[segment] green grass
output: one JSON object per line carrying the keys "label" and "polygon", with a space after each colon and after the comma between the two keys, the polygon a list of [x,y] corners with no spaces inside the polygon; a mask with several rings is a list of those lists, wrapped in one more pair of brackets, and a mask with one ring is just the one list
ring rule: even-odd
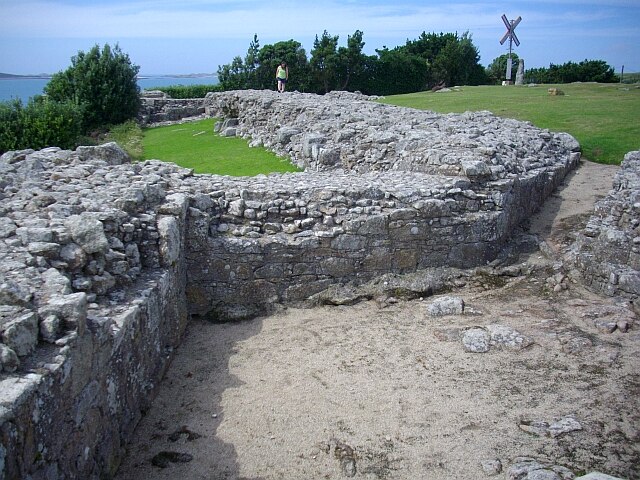
{"label": "green grass", "polygon": [[143,135],[144,159],[156,159],[175,163],[183,167],[193,169],[195,173],[204,173],[239,176],[252,176],[277,172],[295,172],[300,170],[290,163],[289,159],[279,157],[263,148],[249,148],[246,139],[231,137],[223,137],[213,133],[213,127],[216,119],[208,119],[195,122],[145,129]]}
{"label": "green grass", "polygon": [[[390,104],[435,111],[441,113],[488,110],[498,116],[530,121],[536,126],[558,132],[566,132],[574,136],[582,146],[583,156],[588,160],[609,164],[620,164],[626,152],[640,149],[640,89],[637,85],[613,84],[575,83],[577,84],[525,86],[493,86],[461,87],[460,91],[442,92],[424,92],[386,97],[382,102]],[[565,96],[550,96],[546,90],[554,86],[565,92]]]}
{"label": "green grass", "polygon": [[116,142],[130,155],[133,160],[143,160],[143,155],[142,130],[138,124],[132,120],[130,120],[122,124],[116,125],[111,127],[107,135],[107,140]]}

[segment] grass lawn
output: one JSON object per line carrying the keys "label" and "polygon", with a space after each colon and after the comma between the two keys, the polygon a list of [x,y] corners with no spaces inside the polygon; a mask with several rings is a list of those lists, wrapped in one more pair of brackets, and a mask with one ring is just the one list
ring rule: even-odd
{"label": "grass lawn", "polygon": [[[385,103],[428,110],[443,113],[488,110],[499,116],[529,121],[541,128],[569,133],[575,137],[582,146],[583,155],[586,159],[600,163],[620,164],[627,151],[640,150],[640,89],[637,85],[615,84],[575,83],[577,84],[525,86],[491,86],[461,87],[460,91],[442,92],[425,92],[387,97],[381,101]],[[547,91],[552,86],[565,92],[565,96],[550,96]]]}
{"label": "grass lawn", "polygon": [[207,119],[195,122],[145,129],[143,133],[143,159],[155,159],[173,162],[183,167],[193,169],[195,173],[204,173],[239,176],[252,176],[277,172],[290,172],[301,171],[291,163],[288,159],[279,157],[263,148],[249,148],[246,139],[229,137],[222,137],[213,133],[213,127],[216,119]]}

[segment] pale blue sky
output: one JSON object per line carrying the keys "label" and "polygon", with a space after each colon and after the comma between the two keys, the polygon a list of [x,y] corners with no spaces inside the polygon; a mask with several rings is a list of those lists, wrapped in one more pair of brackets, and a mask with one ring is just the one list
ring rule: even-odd
{"label": "pale blue sky", "polygon": [[618,74],[623,64],[626,72],[640,72],[640,0],[537,0],[533,1],[443,0],[313,0],[35,0],[0,0],[0,72],[19,74],[51,73],[66,69],[70,64],[70,58],[80,50],[86,51],[96,44],[118,44],[144,74],[163,73],[211,73],[237,55],[244,56],[254,33],[258,35],[261,46],[289,39],[300,41],[309,55],[315,37],[324,31],[340,36],[339,45],[346,45],[347,36],[357,30],[364,31],[365,53],[372,54],[384,45],[391,48],[417,38],[423,32],[470,32],[481,56],[480,63],[485,66],[498,56],[507,52],[507,45],[498,44],[506,30],[500,16],[505,13],[509,19],[523,17],[515,32],[522,44],[514,49],[529,68],[582,60],[605,60]]}

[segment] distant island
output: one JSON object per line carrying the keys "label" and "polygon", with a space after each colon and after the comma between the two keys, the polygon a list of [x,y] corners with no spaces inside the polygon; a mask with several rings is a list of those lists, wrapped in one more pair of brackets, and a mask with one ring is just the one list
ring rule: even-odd
{"label": "distant island", "polygon": [[43,74],[23,75],[17,75],[5,73],[0,73],[0,79],[49,79],[53,76],[51,74],[47,74],[41,73]]}
{"label": "distant island", "polygon": [[[137,79],[144,78],[190,78],[213,77],[217,77],[217,74],[211,73],[196,73],[192,74],[141,74],[137,75]],[[20,75],[5,73],[0,73],[0,79],[48,79],[52,78],[52,74],[40,73],[42,74]]]}

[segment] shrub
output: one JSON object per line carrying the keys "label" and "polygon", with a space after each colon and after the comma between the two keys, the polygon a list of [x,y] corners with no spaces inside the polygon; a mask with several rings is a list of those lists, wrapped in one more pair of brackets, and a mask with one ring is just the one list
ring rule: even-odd
{"label": "shrub", "polygon": [[572,62],[568,62],[562,65],[550,64],[549,68],[536,68],[528,70],[525,74],[525,80],[530,83],[560,84],[564,83],[581,82],[592,82],[609,83],[618,82],[619,78],[615,74],[613,68],[608,65],[605,61],[599,60],[585,60],[578,63]]}
{"label": "shrub", "polygon": [[157,87],[147,89],[149,90],[159,90],[168,94],[171,98],[176,99],[203,98],[210,92],[218,92],[223,91],[221,84],[202,85],[176,85],[164,87]]}
{"label": "shrub", "polygon": [[81,132],[83,109],[70,101],[62,102],[51,101],[43,97],[35,97],[29,101],[23,112],[22,126],[25,144],[30,148],[38,149],[48,146],[56,146],[66,149],[75,148],[79,136]]}
{"label": "shrub", "polygon": [[139,89],[136,79],[139,67],[131,63],[129,57],[121,51],[117,44],[113,49],[106,43],[102,50],[96,44],[87,54],[81,51],[72,58],[72,64],[67,70],[55,74],[45,88],[45,92],[51,100],[59,102],[72,102],[83,107],[85,129],[88,130],[112,124],[117,124],[136,117],[140,106]]}
{"label": "shrub", "polygon": [[11,150],[31,148],[40,149],[49,146],[57,146],[61,148],[71,149],[76,147],[82,130],[83,109],[71,101],[58,102],[39,96],[30,99],[27,105],[23,106],[21,101],[0,102],[0,152]]}
{"label": "shrub", "polygon": [[22,108],[22,102],[18,99],[7,101],[0,102],[0,153],[10,150],[14,150],[22,148],[21,137],[20,119]]}

